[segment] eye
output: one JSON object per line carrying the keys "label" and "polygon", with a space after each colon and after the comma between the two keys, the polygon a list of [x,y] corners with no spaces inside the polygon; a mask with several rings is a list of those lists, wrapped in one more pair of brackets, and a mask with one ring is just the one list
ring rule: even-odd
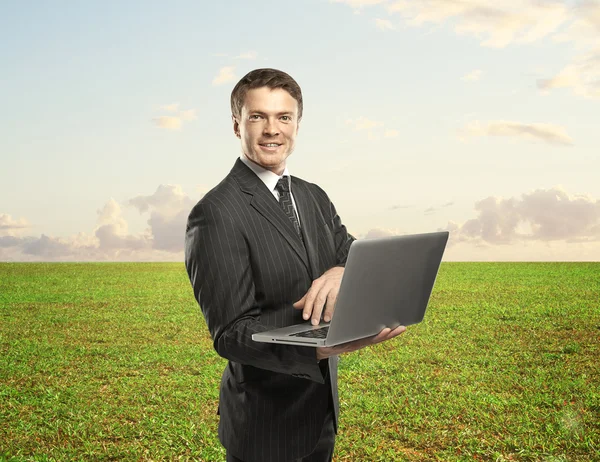
{"label": "eye", "polygon": [[288,122],[286,121],[291,121],[291,117],[286,115],[281,117],[284,121]]}
{"label": "eye", "polygon": [[258,114],[253,114],[249,116],[249,119],[252,120],[256,120],[262,117]]}

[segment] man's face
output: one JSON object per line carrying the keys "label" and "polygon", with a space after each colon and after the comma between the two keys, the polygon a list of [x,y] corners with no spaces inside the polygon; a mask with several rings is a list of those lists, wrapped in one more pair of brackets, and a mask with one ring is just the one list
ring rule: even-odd
{"label": "man's face", "polygon": [[251,161],[279,175],[284,172],[287,157],[292,153],[295,145],[295,138],[298,132],[299,124],[297,119],[298,109],[298,103],[286,90],[261,87],[247,92],[239,121],[233,118],[235,134],[241,139],[242,150]]}

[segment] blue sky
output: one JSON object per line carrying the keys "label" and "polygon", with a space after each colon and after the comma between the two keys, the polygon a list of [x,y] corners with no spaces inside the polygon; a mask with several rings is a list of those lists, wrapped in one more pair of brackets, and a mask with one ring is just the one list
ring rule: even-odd
{"label": "blue sky", "polygon": [[296,149],[288,163],[291,173],[324,187],[351,233],[360,238],[448,229],[452,232],[445,260],[600,260],[600,2],[502,1],[492,5],[485,1],[309,0],[300,2],[263,1],[193,2],[17,2],[0,5],[0,97],[3,109],[0,114],[0,261],[182,260],[184,222],[191,207],[227,174],[241,150],[230,123],[229,95],[237,80],[253,68],[274,67],[290,73],[302,87],[305,107]]}

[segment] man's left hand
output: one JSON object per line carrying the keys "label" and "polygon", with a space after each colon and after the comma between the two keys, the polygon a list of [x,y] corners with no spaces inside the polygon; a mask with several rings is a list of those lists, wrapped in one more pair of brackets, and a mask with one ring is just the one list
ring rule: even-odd
{"label": "man's left hand", "polygon": [[310,317],[312,325],[319,325],[322,312],[323,314],[323,321],[328,322],[331,320],[344,271],[344,267],[333,267],[327,271],[320,277],[314,280],[308,292],[298,301],[293,304],[294,308],[303,310],[303,319],[307,321]]}

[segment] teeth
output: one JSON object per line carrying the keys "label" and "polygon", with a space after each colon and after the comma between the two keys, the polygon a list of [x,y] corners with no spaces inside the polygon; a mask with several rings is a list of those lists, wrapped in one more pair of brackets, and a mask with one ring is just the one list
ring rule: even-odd
{"label": "teeth", "polygon": [[276,147],[280,145],[276,144],[270,143],[272,144],[266,144],[263,146],[272,147]]}

